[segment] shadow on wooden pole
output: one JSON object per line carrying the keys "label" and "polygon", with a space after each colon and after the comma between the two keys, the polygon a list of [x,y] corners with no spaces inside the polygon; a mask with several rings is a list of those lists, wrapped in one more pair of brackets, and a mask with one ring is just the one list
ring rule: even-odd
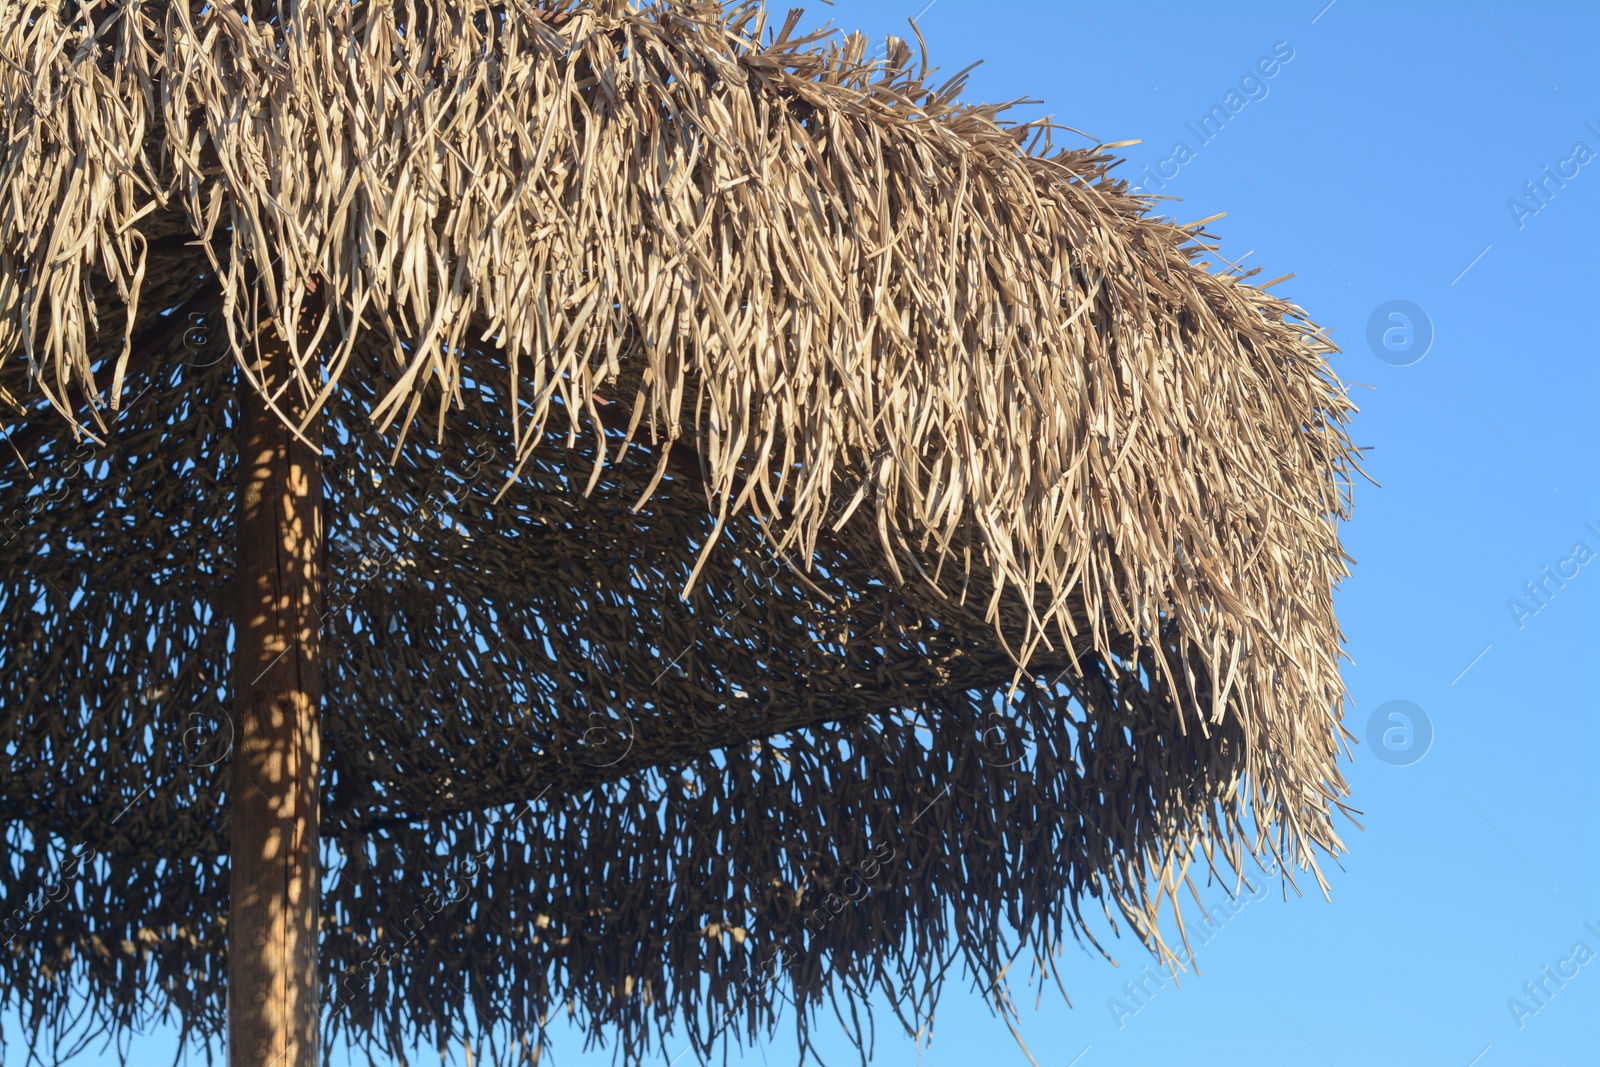
{"label": "shadow on wooden pole", "polygon": [[[319,1025],[317,967],[319,868],[319,706],[323,690],[319,610],[322,600],[323,496],[319,421],[305,434],[313,446],[301,443],[240,374],[239,382],[237,531],[234,683],[236,735],[231,784],[231,898],[229,915],[227,1064],[231,1067],[319,1067]],[[290,368],[288,347],[268,325],[261,330],[254,372],[275,389],[286,381]],[[292,418],[304,412],[293,386],[279,397],[277,406]]]}

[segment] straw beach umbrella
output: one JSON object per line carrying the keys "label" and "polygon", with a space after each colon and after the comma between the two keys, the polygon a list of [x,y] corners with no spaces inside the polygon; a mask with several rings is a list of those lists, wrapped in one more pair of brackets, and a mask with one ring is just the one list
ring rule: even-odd
{"label": "straw beach umbrella", "polygon": [[755,1040],[786,1019],[803,1041],[826,1002],[866,1047],[865,1000],[885,996],[911,1030],[921,1028],[955,958],[987,989],[1024,953],[1042,977],[1098,913],[1170,962],[1195,873],[1236,880],[1260,863],[1320,884],[1315,857],[1340,851],[1341,637],[1331,608],[1354,456],[1342,428],[1352,408],[1324,360],[1331,347],[1297,308],[1215,264],[1200,224],[1174,225],[1114,173],[1116,144],[1055,149],[1049,128],[958,101],[963,80],[933,81],[918,44],[799,33],[799,18],[712,2],[215,2],[17,3],[0,11],[0,450],[0,815],[7,829],[0,984],[37,1041],[175,1018],[187,1041],[225,1034],[234,1067],[312,1064],[321,1032],[386,1052],[472,1037],[505,1063],[535,1055],[557,1011],[637,1058],[666,1041]]}

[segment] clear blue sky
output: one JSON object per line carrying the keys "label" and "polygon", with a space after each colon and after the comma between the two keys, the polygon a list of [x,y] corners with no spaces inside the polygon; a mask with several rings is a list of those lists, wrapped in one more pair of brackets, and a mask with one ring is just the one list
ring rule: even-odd
{"label": "clear blue sky", "polygon": [[[1362,407],[1353,432],[1381,489],[1360,482],[1345,542],[1359,564],[1337,600],[1352,656],[1350,730],[1364,740],[1348,773],[1365,828],[1346,827],[1350,855],[1329,873],[1332,894],[1283,902],[1276,890],[1239,908],[1197,954],[1203,972],[1133,1001],[1122,988],[1146,960],[1131,942],[1116,946],[1120,970],[1087,955],[1062,960],[1072,1009],[1055,990],[1013,985],[1027,1044],[1042,1067],[1142,1064],[1548,1066],[1600,1064],[1600,791],[1596,637],[1600,632],[1600,512],[1595,309],[1600,281],[1600,7],[1476,2],[1095,5],[1049,0],[845,0],[810,14],[882,38],[917,13],[935,61],[949,73],[981,58],[968,99],[1043,98],[1042,112],[1105,141],[1143,139],[1127,151],[1130,174],[1159,176],[1181,222],[1227,211],[1212,227],[1228,256],[1298,277],[1276,289],[1300,302],[1345,350],[1333,362]],[[951,982],[929,1045],[920,1051],[881,1014],[875,1064],[1026,1064],[1006,1028],[961,980]],[[1431,746],[1380,761],[1367,741],[1369,717],[1391,701],[1409,701],[1431,724]],[[1431,322],[1431,346],[1418,361],[1421,321],[1378,317],[1397,351],[1380,360],[1368,343],[1368,321],[1390,301],[1408,301]],[[555,1062],[576,1067],[612,1061],[558,1028]],[[1205,144],[1189,127],[1233,92],[1236,110]],[[171,1061],[171,1031],[135,1041],[133,1063]],[[784,1034],[746,1062],[794,1064],[793,1040]],[[855,1060],[827,1018],[819,1019],[830,1064]],[[1407,722],[1384,719],[1392,747],[1404,746]]]}

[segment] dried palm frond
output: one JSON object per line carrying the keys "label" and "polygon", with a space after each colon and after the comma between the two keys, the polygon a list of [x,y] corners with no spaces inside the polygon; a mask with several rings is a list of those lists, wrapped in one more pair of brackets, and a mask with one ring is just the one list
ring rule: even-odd
{"label": "dried palm frond", "polygon": [[[1351,404],[1324,359],[1333,348],[1297,307],[1203,263],[1203,232],[1162,219],[1113,172],[1110,148],[1055,149],[1047,123],[1007,125],[1003,107],[960,104],[962,76],[937,85],[903,40],[874,60],[863,37],[801,34],[796,12],[770,33],[762,7],[673,0],[641,10],[618,2],[258,5],[122,0],[94,5],[18,2],[0,10],[0,401],[11,454],[0,484],[15,533],[0,550],[7,907],[50,883],[61,846],[96,849],[85,893],[33,914],[0,960],[0,988],[59,1013],[70,974],[120,1026],[168,1006],[201,1035],[220,1025],[226,830],[222,781],[183,745],[195,723],[224,724],[234,418],[256,337],[275,330],[293,347],[297,373],[273,404],[323,421],[330,466],[329,848],[323,952],[328,989],[350,994],[333,1025],[393,1049],[417,1033],[443,1042],[489,1003],[512,1035],[536,1032],[563,1003],[635,1054],[687,1014],[697,1045],[770,1027],[777,992],[751,978],[760,946],[780,946],[799,1027],[830,990],[854,1001],[875,985],[926,1015],[952,951],[992,980],[1020,938],[1049,961],[1094,899],[1170,960],[1160,918],[1197,861],[1237,877],[1254,856],[1317,875],[1314,851],[1338,852],[1342,688],[1332,590],[1348,570],[1336,525],[1348,512]],[[475,888],[368,986],[342,982],[404,936],[395,918],[457,883],[470,850]],[[887,844],[869,894],[817,924],[816,906]],[[992,757],[994,737],[1029,734],[1027,774]]]}

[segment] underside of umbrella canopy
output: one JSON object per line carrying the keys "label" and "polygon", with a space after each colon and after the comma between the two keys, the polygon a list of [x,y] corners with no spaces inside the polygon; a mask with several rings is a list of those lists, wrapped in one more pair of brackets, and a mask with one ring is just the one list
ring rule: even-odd
{"label": "underside of umbrella canopy", "polygon": [[754,9],[680,0],[658,6],[303,3],[273,20],[224,7],[125,1],[91,9],[17,4],[0,16],[8,147],[0,151],[0,521],[0,814],[7,826],[0,984],[41,1026],[64,1025],[83,1003],[124,1027],[169,1009],[198,1036],[222,1028],[236,427],[252,339],[311,314],[316,329],[284,332],[300,362],[279,410],[313,409],[325,454],[322,995],[334,1029],[384,1048],[482,1030],[531,1042],[561,1008],[638,1054],[686,1016],[696,1043],[767,1033],[788,998],[803,1040],[813,1010],[883,989],[915,1030],[957,955],[986,986],[1024,949],[1046,966],[1102,910],[1167,959],[1175,925],[1157,926],[1195,864],[1233,880],[1256,859],[1316,875],[1315,851],[1339,852],[1340,634],[1331,609],[1353,456],[1342,426],[1352,407],[1324,361],[1331,347],[1296,308],[1206,263],[1202,232],[1161,220],[1112,173],[1109,149],[1051,150],[1046,126],[1010,126],[926,79],[903,41],[872,61],[861,38],[802,39]]}

